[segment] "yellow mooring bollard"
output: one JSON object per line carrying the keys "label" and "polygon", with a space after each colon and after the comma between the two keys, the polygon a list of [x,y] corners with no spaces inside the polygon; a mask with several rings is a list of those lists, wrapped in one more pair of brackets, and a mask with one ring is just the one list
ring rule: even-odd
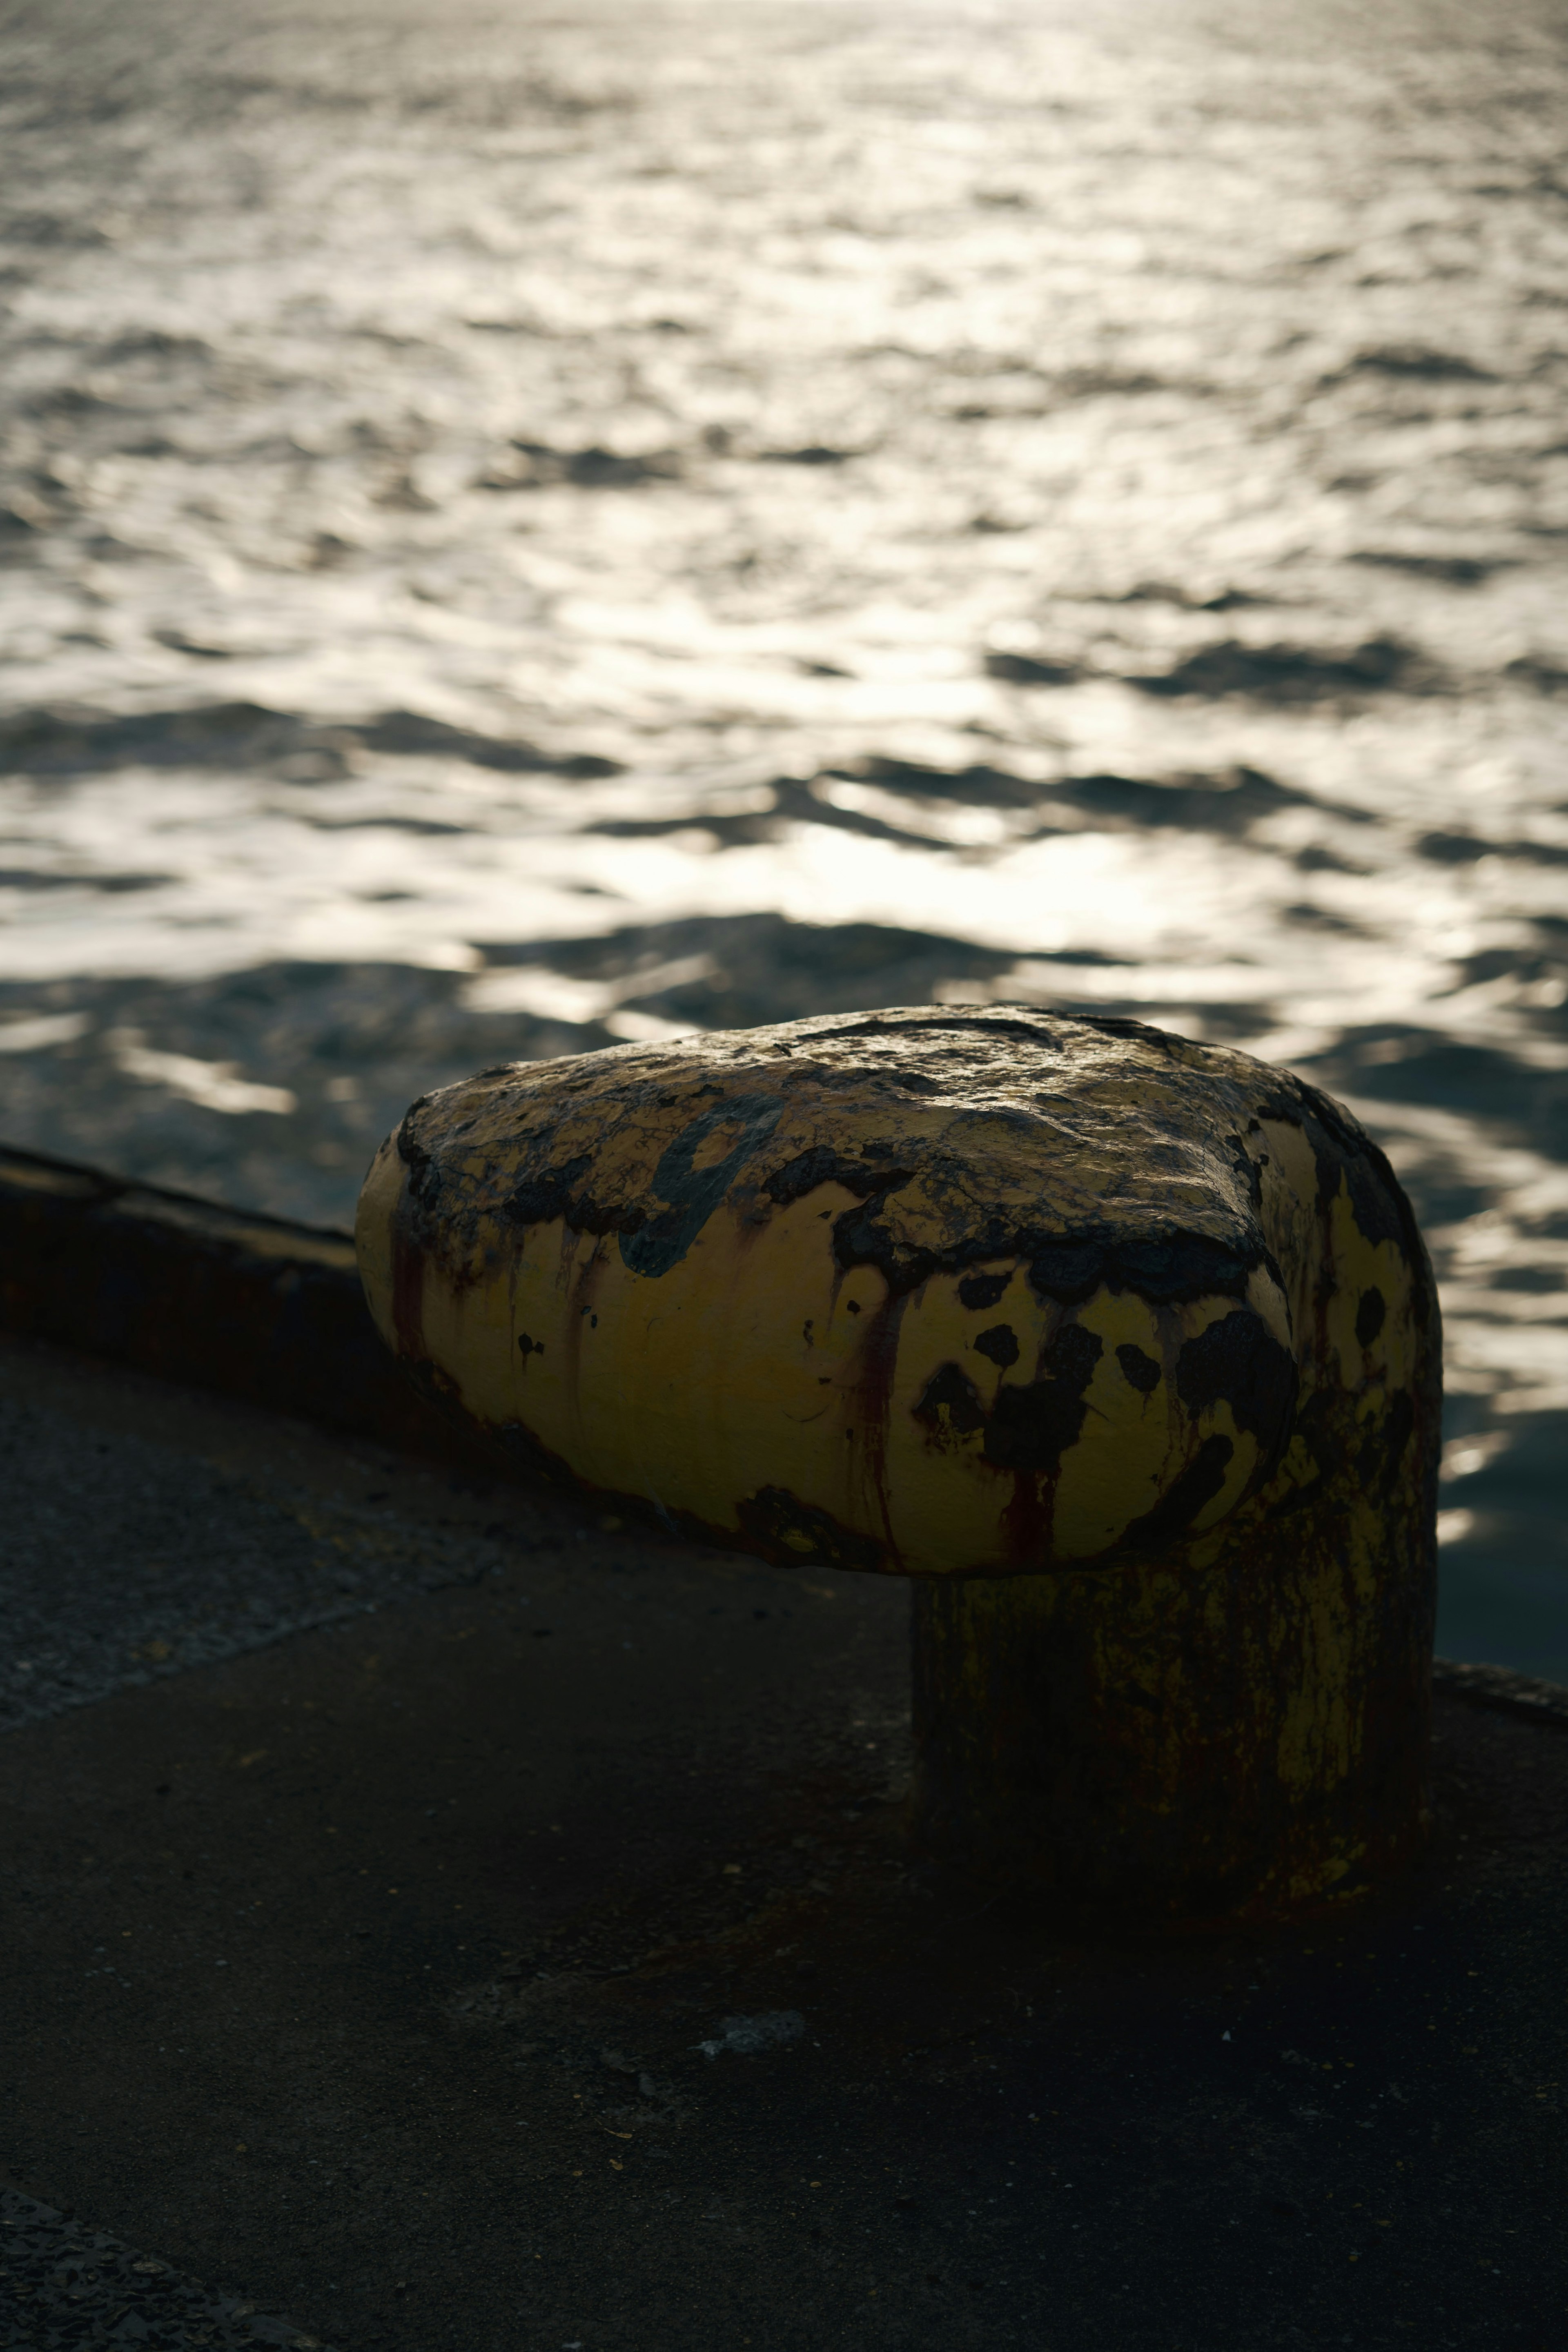
{"label": "yellow mooring bollard", "polygon": [[1414,1853],[1424,1832],[1440,1376],[1435,1286],[1410,1208],[1384,1156],[1339,1107],[1288,1073],[1127,1021],[960,1007],[849,1015],[490,1069],[416,1104],[375,1160],[359,1204],[359,1262],[376,1323],[416,1380],[527,1466],[650,1512],[682,1532],[780,1561],[908,1575],[914,1583],[914,1834],[921,1844],[1085,1910],[1169,1921],[1267,1916],[1352,1895]]}

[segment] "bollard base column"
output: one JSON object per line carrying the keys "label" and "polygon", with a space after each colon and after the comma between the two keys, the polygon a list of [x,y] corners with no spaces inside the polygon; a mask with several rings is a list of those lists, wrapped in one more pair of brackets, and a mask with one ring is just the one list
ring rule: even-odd
{"label": "bollard base column", "polygon": [[1076,1915],[1170,1927],[1271,1917],[1349,1900],[1415,1859],[1429,1823],[1430,1610],[1418,1585],[1362,1612],[1347,1606],[1341,1566],[1292,1560],[1264,1577],[1229,1548],[1206,1571],[1142,1562],[1007,1579],[918,1580],[912,1587],[914,1771],[907,1817],[916,1846]]}

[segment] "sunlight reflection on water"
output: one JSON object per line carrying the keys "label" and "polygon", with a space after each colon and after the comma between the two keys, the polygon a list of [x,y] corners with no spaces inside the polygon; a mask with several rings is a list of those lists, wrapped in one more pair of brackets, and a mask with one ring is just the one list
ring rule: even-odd
{"label": "sunlight reflection on water", "polygon": [[344,1220],[371,1145],[411,1096],[482,1061],[873,1003],[1008,998],[1128,1011],[1286,1060],[1352,1103],[1411,1183],[1443,1275],[1452,1403],[1445,1644],[1568,1675],[1563,1435],[1568,1406],[1568,799],[1563,756],[1568,242],[1561,161],[1568,46],[1550,8],[1225,8],[589,7],[548,23],[518,7],[205,11],[184,0],[13,11],[0,42],[5,456],[0,477],[0,1133],[305,1218]]}

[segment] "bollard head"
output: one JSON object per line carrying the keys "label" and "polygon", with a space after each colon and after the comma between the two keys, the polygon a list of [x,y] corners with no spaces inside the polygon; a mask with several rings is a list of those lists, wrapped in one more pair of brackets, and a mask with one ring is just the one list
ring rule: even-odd
{"label": "bollard head", "polygon": [[669,1525],[778,1559],[934,1577],[1030,1577],[1126,1556],[1163,1556],[1212,1534],[1279,1477],[1301,1412],[1325,1380],[1382,1402],[1371,1416],[1393,1444],[1430,1323],[1430,1279],[1402,1193],[1352,1120],[1297,1080],[1242,1056],[1118,1020],[1074,1021],[1025,1009],[922,1009],[818,1020],[490,1070],[417,1103],[378,1156],[363,1194],[356,1236],[368,1297],[383,1334],[419,1380],[529,1465],[654,1512]]}

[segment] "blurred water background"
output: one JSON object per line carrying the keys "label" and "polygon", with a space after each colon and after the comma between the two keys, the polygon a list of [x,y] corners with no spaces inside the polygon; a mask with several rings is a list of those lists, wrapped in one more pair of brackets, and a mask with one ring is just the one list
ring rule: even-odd
{"label": "blurred water background", "polygon": [[482,1063],[850,1006],[1010,998],[1125,1011],[1289,1063],[1354,1106],[1412,1188],[1442,1276],[1449,1349],[1442,1649],[1568,1678],[1568,18],[1560,5],[1046,0],[1032,5],[346,0],[0,0],[0,1138],[311,1221],[346,1223],[372,1146],[414,1095]]}

